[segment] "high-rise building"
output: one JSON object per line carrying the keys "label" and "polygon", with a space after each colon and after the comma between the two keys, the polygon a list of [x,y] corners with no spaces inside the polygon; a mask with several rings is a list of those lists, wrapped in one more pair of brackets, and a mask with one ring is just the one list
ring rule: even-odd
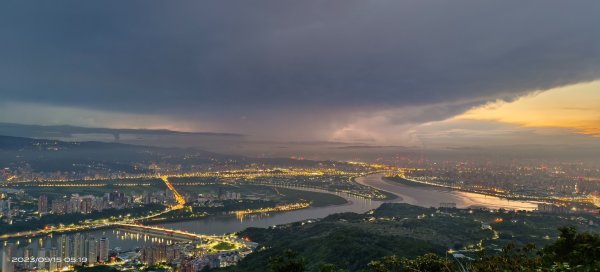
{"label": "high-rise building", "polygon": [[114,202],[115,205],[119,205],[123,203],[124,201],[125,196],[123,192],[115,191],[110,193],[109,194],[109,199],[107,199],[111,202]]}
{"label": "high-rise building", "polygon": [[54,247],[50,249],[48,253],[48,257],[50,258],[50,262],[48,262],[48,270],[51,271],[55,271],[59,270],[59,267],[62,268],[62,265],[60,261],[56,261],[56,259],[61,257],[61,255],[58,248]]}
{"label": "high-rise building", "polygon": [[37,264],[37,269],[40,270],[48,270],[48,262],[43,261],[45,257],[49,257],[48,256],[46,248],[42,247],[43,248],[39,248],[37,254],[36,258],[37,257],[39,261]]}
{"label": "high-rise building", "polygon": [[100,239],[98,249],[99,262],[105,262],[108,260],[109,254],[109,240],[105,237],[104,237]]}
{"label": "high-rise building", "polygon": [[9,218],[11,215],[11,201],[9,200],[0,200],[0,216],[5,216]]}
{"label": "high-rise building", "polygon": [[[78,233],[74,235],[72,243],[72,252],[71,257],[73,257],[79,261],[82,257],[86,257],[85,252],[85,237],[83,236],[79,233]],[[77,264],[81,264],[80,262]]]}
{"label": "high-rise building", "polygon": [[83,198],[81,201],[79,209],[80,212],[85,214],[90,213],[93,211],[93,199],[91,198]]}
{"label": "high-rise building", "polygon": [[46,195],[40,195],[38,199],[38,213],[43,214],[47,213],[48,211],[48,199]]}
{"label": "high-rise building", "polygon": [[[33,255],[33,250],[29,247],[28,247],[23,250],[23,256],[25,260],[29,260],[33,257],[35,257],[35,255]],[[27,262],[27,261],[20,264],[21,269],[29,271],[33,266],[34,265],[30,262]]]}
{"label": "high-rise building", "polygon": [[565,206],[554,205],[554,204],[539,203],[537,206],[538,206],[538,212],[549,213],[554,213],[565,214],[570,212],[569,208]]}
{"label": "high-rise building", "polygon": [[87,240],[86,247],[86,255],[85,255],[87,258],[88,264],[93,264],[97,263],[98,259],[98,241],[93,237],[88,238],[90,239],[85,239]]}
{"label": "high-rise building", "polygon": [[162,262],[167,261],[167,246],[165,245],[151,245],[153,246],[148,246],[143,248],[141,251],[141,260],[145,263],[151,265],[153,265]]}
{"label": "high-rise building", "polygon": [[64,200],[60,199],[54,199],[52,202],[52,213],[55,214],[65,214],[67,209],[66,203]]}
{"label": "high-rise building", "polygon": [[14,244],[13,243],[9,243],[3,248],[2,259],[2,272],[14,272],[15,268],[15,264],[12,260],[12,257],[14,257],[16,253],[16,248]]}
{"label": "high-rise building", "polygon": [[72,257],[72,242],[70,238],[66,235],[63,234],[59,239],[58,257],[60,257],[60,260],[64,260],[59,263],[59,268],[70,265],[64,261],[67,257],[68,258]]}
{"label": "high-rise building", "polygon": [[80,208],[80,204],[81,200],[78,195],[74,195],[76,196],[72,196],[71,199],[67,201],[66,206],[66,213],[78,213]]}

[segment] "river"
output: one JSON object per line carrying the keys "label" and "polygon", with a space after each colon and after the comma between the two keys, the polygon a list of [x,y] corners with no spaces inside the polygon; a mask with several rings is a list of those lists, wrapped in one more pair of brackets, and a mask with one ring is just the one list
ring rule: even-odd
{"label": "river", "polygon": [[213,217],[192,221],[177,222],[164,224],[165,227],[205,234],[220,234],[240,231],[249,227],[266,227],[310,219],[322,218],[335,213],[349,212],[362,213],[378,207],[384,202],[405,203],[425,207],[437,207],[443,202],[453,202],[458,208],[477,207],[484,207],[492,209],[505,208],[505,209],[532,210],[538,207],[536,203],[530,202],[509,200],[498,197],[428,186],[411,186],[398,183],[389,182],[382,179],[383,174],[373,174],[357,178],[355,182],[395,194],[400,198],[388,201],[377,201],[359,198],[355,196],[346,194],[338,194],[348,200],[348,204],[316,208],[311,208],[280,213],[275,213],[270,215],[240,220],[230,216]]}
{"label": "river", "polygon": [[494,209],[502,208],[512,210],[533,210],[537,208],[537,203],[524,201],[509,200],[504,198],[475,193],[465,192],[440,187],[426,186],[412,186],[390,181],[383,180],[383,174],[373,174],[355,179],[358,183],[376,188],[399,196],[400,198],[390,202],[400,202],[425,207],[437,207],[442,203],[456,203],[457,208],[484,207]]}

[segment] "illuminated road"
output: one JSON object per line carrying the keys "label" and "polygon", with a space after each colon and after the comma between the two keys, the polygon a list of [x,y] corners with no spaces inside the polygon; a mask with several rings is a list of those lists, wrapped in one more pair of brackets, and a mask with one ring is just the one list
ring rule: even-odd
{"label": "illuminated road", "polygon": [[161,179],[165,184],[168,188],[170,190],[173,192],[175,199],[177,203],[170,208],[173,210],[175,210],[183,208],[186,202],[184,197],[180,194],[170,182],[167,176],[160,176]]}

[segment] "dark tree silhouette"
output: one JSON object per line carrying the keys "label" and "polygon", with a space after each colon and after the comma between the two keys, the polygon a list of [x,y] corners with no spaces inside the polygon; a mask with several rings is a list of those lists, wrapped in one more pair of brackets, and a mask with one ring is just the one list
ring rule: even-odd
{"label": "dark tree silhouette", "polygon": [[306,264],[306,260],[302,257],[301,257],[295,252],[291,250],[286,250],[280,255],[273,257],[269,259],[268,268],[270,272],[301,272],[305,271]]}

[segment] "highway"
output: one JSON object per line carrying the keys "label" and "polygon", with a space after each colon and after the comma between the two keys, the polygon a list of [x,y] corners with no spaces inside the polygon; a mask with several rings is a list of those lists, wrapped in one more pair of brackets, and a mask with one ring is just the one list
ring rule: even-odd
{"label": "highway", "polygon": [[185,199],[176,189],[169,181],[167,176],[160,176],[161,179],[165,184],[168,188],[170,190],[173,192],[177,204],[176,204],[170,208],[173,210],[175,210],[183,208],[186,202]]}

